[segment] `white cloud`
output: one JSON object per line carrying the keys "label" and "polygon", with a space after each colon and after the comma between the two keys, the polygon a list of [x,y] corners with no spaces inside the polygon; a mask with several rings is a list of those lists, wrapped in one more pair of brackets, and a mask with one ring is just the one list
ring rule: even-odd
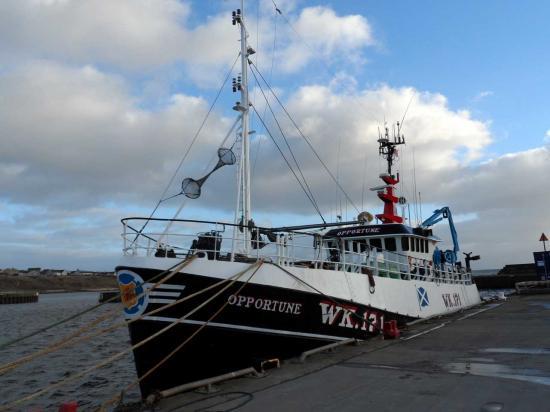
{"label": "white cloud", "polygon": [[[209,106],[202,97],[181,93],[169,94],[170,87],[159,80],[173,62],[190,63],[188,74],[203,84],[210,84],[218,69],[236,56],[238,33],[223,12],[196,26],[189,24],[190,5],[173,0],[59,1],[8,1],[0,2],[0,123],[2,127],[0,143],[0,224],[5,239],[12,239],[3,249],[0,261],[17,262],[21,245],[25,245],[26,264],[31,265],[32,256],[43,261],[61,259],[71,247],[80,260],[88,259],[97,243],[113,248],[118,238],[118,218],[129,210],[145,210],[158,198]],[[445,96],[408,87],[396,88],[385,85],[363,90],[348,72],[339,72],[325,87],[308,78],[310,86],[278,92],[302,129],[334,173],[338,170],[342,184],[358,205],[363,185],[363,164],[367,155],[366,187],[377,186],[382,165],[377,156],[378,126],[401,119],[406,107],[411,102],[403,130],[408,143],[395,166],[401,170],[405,196],[412,200],[412,156],[414,152],[418,188],[425,203],[450,206],[458,215],[472,217],[458,222],[463,249],[482,253],[484,267],[532,259],[521,245],[530,245],[533,233],[550,224],[542,206],[550,202],[544,178],[550,174],[549,147],[484,159],[492,140],[489,123],[475,119],[468,110],[451,110]],[[327,7],[310,7],[297,12],[291,0],[284,11],[302,38],[328,61],[333,54],[347,64],[364,61],[364,50],[376,43],[369,23],[363,16],[339,16]],[[268,137],[259,129],[251,149],[255,162],[253,208],[256,216],[286,215],[311,219],[313,211]],[[282,126],[325,215],[333,214],[338,200],[332,181],[287,119]],[[178,175],[171,194],[184,176],[199,177],[232,121],[215,111],[183,171]],[[193,205],[227,214],[234,204],[234,167],[218,171],[205,185],[202,198]],[[279,48],[275,66],[291,72],[310,68],[314,53],[279,20]],[[271,51],[273,16],[267,1],[259,30],[261,46]],[[138,96],[127,70],[151,70],[144,95]],[[380,211],[380,202],[369,192],[366,207],[372,211]],[[149,94],[167,103],[150,108]],[[263,114],[261,93],[255,92],[254,103]],[[265,75],[269,53],[264,53],[260,65]],[[250,19],[251,42],[255,46],[255,23]],[[281,147],[285,147],[274,125],[270,124]],[[487,90],[479,94],[479,100],[492,94]],[[104,256],[117,254],[108,249]]]}
{"label": "white cloud", "polygon": [[5,59],[37,55],[49,58],[59,58],[79,63],[99,61],[128,68],[139,67],[152,67],[170,62],[181,54],[181,46],[187,40],[186,33],[181,24],[188,16],[190,10],[186,4],[173,0],[154,1],[148,0],[122,0],[105,2],[100,0],[77,1],[73,0],[58,1],[7,0],[0,3],[0,46]]}
{"label": "white cloud", "polygon": [[[129,86],[123,78],[106,74],[93,67],[74,68],[44,61],[36,61],[0,76],[0,122],[3,126],[0,142],[0,191],[10,208],[2,212],[4,232],[9,239],[32,234],[33,239],[20,240],[38,244],[55,235],[60,246],[69,237],[84,258],[88,252],[88,234],[101,229],[108,235],[97,235],[96,242],[111,245],[109,237],[116,231],[118,217],[124,213],[108,204],[125,204],[130,209],[147,210],[160,194],[207,109],[207,103],[199,97],[177,94],[163,108],[145,109],[130,93]],[[337,149],[340,144],[339,172],[342,185],[358,204],[363,184],[363,161],[367,155],[366,187],[376,186],[382,166],[377,157],[377,130],[383,119],[400,119],[408,103],[413,99],[405,121],[404,131],[408,144],[401,152],[401,161],[395,166],[401,170],[405,196],[412,200],[412,152],[414,148],[418,189],[426,203],[450,206],[459,215],[475,215],[479,218],[458,223],[464,249],[482,253],[492,265],[531,259],[517,243],[528,244],[533,232],[550,223],[540,206],[550,202],[545,179],[550,173],[549,149],[545,147],[507,155],[479,163],[492,140],[488,125],[472,118],[468,111],[451,111],[444,96],[412,89],[383,86],[373,89],[357,90],[311,85],[288,94],[285,104],[334,174],[337,168]],[[253,207],[256,214],[266,216],[273,212],[309,216],[313,215],[313,210],[270,141],[264,137],[253,141],[251,153],[255,155],[258,142],[263,141],[259,159],[255,161]],[[287,136],[324,214],[328,217],[335,208],[337,200],[333,183],[288,121],[281,121]],[[175,192],[183,176],[200,177],[231,121],[215,113],[170,193]],[[202,198],[192,204],[228,214],[234,203],[234,168],[229,167],[216,173],[205,185]],[[23,220],[37,222],[42,218],[48,226],[34,226],[34,232],[19,232]],[[366,207],[372,211],[380,211],[379,201],[369,192]],[[96,217],[117,215],[109,229],[104,220],[99,226]],[[31,208],[31,212],[12,213],[16,204]],[[272,124],[272,129],[281,146],[285,147]],[[500,257],[495,250],[506,250]],[[33,208],[44,209],[37,215]]]}
{"label": "white cloud", "polygon": [[550,143],[550,129],[546,131],[545,135],[544,140],[546,143]]}
{"label": "white cloud", "polygon": [[[208,107],[202,98],[178,94],[173,96],[166,107],[156,111],[140,109],[140,102],[131,96],[128,85],[123,79],[103,73],[92,67],[72,68],[49,62],[39,61],[0,76],[0,121],[3,125],[0,143],[0,184],[3,196],[13,202],[45,205],[57,203],[58,207],[75,208],[121,197],[127,199],[130,186],[135,193],[131,197],[139,200],[143,193],[158,195],[182,153],[180,149],[190,141]],[[214,113],[202,137],[205,143],[221,140],[227,121]],[[204,154],[199,150],[195,154],[201,160]]]}
{"label": "white cloud", "polygon": [[303,9],[298,17],[291,24],[297,34],[290,30],[287,34],[290,40],[288,47],[281,52],[281,69],[291,72],[301,69],[318,54],[325,60],[332,60],[331,57],[336,54],[340,60],[348,62],[363,62],[363,57],[361,51],[366,47],[374,45],[375,43],[370,24],[364,16],[356,15],[339,16],[330,8],[319,6]]}
{"label": "white cloud", "polygon": [[[99,0],[36,1],[32,0],[7,0],[0,3],[0,61],[10,65],[17,61],[39,58],[69,62],[73,64],[108,65],[125,71],[150,73],[160,67],[183,62],[189,76],[203,86],[213,86],[212,72],[219,71],[235,58],[238,52],[239,31],[231,24],[227,10],[208,18],[199,25],[190,24],[191,5],[187,2],[174,0],[120,0],[107,2]],[[325,7],[304,8],[297,17],[293,18],[293,4],[283,4],[286,19],[290,19],[299,37],[283,21],[282,16],[278,18],[278,59],[282,68],[289,72],[301,69],[318,53],[326,59],[338,49],[339,58],[349,62],[362,60],[361,50],[374,43],[370,25],[364,17],[357,15],[338,16],[332,9]],[[271,50],[274,30],[273,5],[265,3],[258,26],[255,15],[248,15],[249,42],[256,47],[259,39],[261,50]],[[269,52],[259,57],[265,61],[269,60]]]}
{"label": "white cloud", "polygon": [[482,91],[477,94],[473,99],[475,101],[479,101],[485,99],[485,98],[493,95],[494,94],[493,91],[485,90],[487,91]]}

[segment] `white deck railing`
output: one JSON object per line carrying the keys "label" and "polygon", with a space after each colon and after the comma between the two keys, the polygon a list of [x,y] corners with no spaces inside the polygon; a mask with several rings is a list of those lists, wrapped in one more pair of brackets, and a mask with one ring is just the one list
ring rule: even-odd
{"label": "white deck railing", "polygon": [[231,224],[195,221],[171,220],[171,231],[168,233],[159,226],[159,222],[165,225],[168,220],[153,219],[143,230],[136,229],[143,224],[144,219],[131,218],[123,220],[123,254],[128,255],[136,255],[172,258],[181,258],[193,254],[202,254],[209,259],[228,261],[246,261],[262,259],[284,266],[304,267],[357,273],[402,280],[419,280],[437,282],[471,284],[471,275],[463,268],[449,264],[435,266],[431,260],[417,258],[400,253],[370,247],[353,239],[339,238],[340,248],[328,247],[326,241],[319,234],[293,231],[277,232],[275,242],[266,241],[264,228],[252,228],[255,233],[253,244],[266,243],[263,247],[249,248],[248,252],[243,248],[239,228]]}

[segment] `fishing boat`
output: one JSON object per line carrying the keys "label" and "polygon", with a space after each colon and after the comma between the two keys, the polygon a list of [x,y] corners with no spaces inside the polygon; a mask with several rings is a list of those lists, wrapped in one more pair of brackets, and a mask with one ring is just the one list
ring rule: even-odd
{"label": "fishing boat", "polygon": [[[217,163],[203,178],[184,178],[178,195],[190,199],[199,198],[203,185],[212,173],[223,167],[234,165],[238,168],[235,218],[233,222],[208,221],[174,218],[136,217],[123,219],[123,256],[115,269],[127,319],[141,391],[143,398],[160,390],[250,367],[261,368],[262,363],[274,359],[287,359],[314,348],[352,338],[363,340],[410,321],[458,311],[480,303],[478,291],[467,268],[460,261],[458,238],[449,207],[442,207],[420,224],[412,226],[399,205],[407,201],[396,195],[401,173],[393,169],[398,147],[406,143],[400,123],[393,131],[386,127],[377,136],[379,151],[387,166],[380,176],[381,185],[372,189],[383,204],[382,214],[360,212],[355,220],[280,227],[255,226],[251,210],[250,114],[255,107],[248,97],[249,72],[258,73],[250,57],[255,51],[248,44],[243,8],[232,12],[232,23],[240,29],[240,74],[233,79],[232,90],[241,96],[233,108],[238,114],[224,142],[217,150]],[[434,235],[432,226],[443,219],[447,219],[453,242],[453,249],[440,251],[441,239]],[[230,145],[225,143],[234,136],[236,140]]]}

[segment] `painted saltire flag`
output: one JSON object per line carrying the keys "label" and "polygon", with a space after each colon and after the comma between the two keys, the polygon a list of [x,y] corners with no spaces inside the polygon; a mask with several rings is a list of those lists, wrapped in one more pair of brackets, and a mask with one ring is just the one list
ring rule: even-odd
{"label": "painted saltire flag", "polygon": [[428,306],[429,306],[429,300],[427,292],[423,287],[418,287],[417,290],[417,295],[420,307],[422,308]]}

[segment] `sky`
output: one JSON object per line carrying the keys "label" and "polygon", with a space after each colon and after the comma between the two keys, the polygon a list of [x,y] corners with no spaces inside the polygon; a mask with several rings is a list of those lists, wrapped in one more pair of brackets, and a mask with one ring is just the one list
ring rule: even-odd
{"label": "sky", "polygon": [[[433,209],[448,205],[454,213],[462,251],[482,255],[475,268],[499,268],[506,264],[532,262],[532,251],[541,250],[540,233],[550,234],[550,183],[550,132],[548,27],[546,20],[550,5],[543,2],[483,1],[344,1],[259,0],[247,2],[246,19],[250,43],[258,52],[251,58],[353,202],[357,210],[344,197],[274,100],[270,101],[325,219],[333,222],[339,214],[351,221],[360,209],[380,213],[382,205],[368,188],[379,185],[378,175],[384,168],[377,154],[378,129],[404,119],[403,132],[407,141],[397,165],[403,180],[399,190],[412,207],[411,224],[428,217]],[[177,195],[183,177],[202,177],[236,117],[231,108],[238,98],[226,84],[181,168],[176,169],[203,121],[238,53],[239,28],[231,25],[230,14],[241,3],[233,0],[3,0],[0,9],[0,267],[40,267],[95,270],[112,270],[121,254],[121,217],[149,215],[161,196]],[[252,116],[251,154],[253,167],[252,206],[255,223],[267,226],[318,222],[319,218],[269,138],[257,115]],[[208,179],[200,199],[186,202],[180,218],[232,221],[235,202],[235,166],[225,166]],[[251,75],[251,101],[289,157],[257,83]],[[154,216],[171,217],[183,199],[179,196],[163,202]],[[448,240],[448,227],[439,223],[435,233]],[[420,191],[422,215],[414,201]]]}

